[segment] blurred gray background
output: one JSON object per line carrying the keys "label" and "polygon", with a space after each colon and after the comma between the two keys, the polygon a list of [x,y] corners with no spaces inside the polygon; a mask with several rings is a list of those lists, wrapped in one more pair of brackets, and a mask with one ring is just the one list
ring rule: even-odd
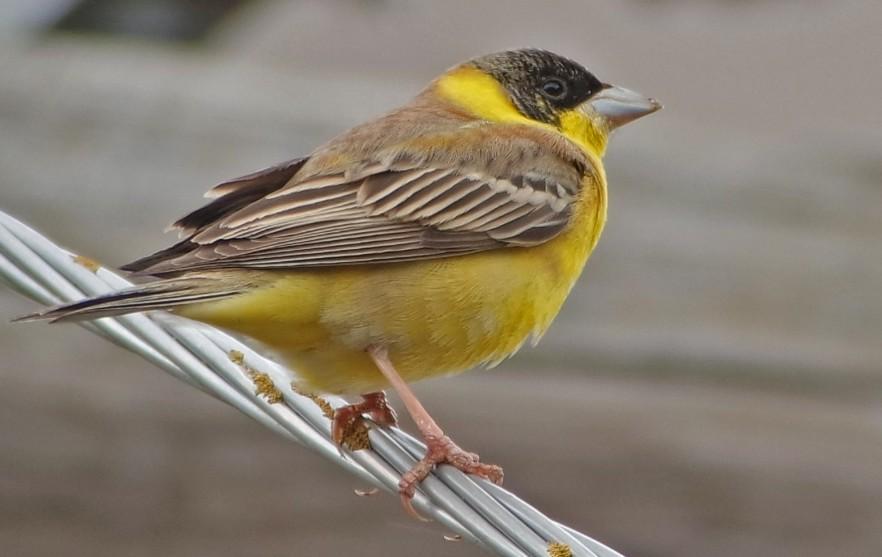
{"label": "blurred gray background", "polygon": [[[114,266],[169,243],[162,227],[201,202],[201,193],[215,183],[306,152],[347,127],[405,101],[435,74],[470,56],[511,47],[534,46],[555,50],[583,62],[602,78],[660,98],[666,110],[619,132],[609,149],[610,219],[604,237],[563,313],[538,348],[525,350],[499,368],[417,385],[426,405],[460,443],[505,466],[507,485],[553,516],[612,545],[630,557],[767,555],[801,557],[882,555],[882,4],[875,0],[841,2],[650,0],[496,1],[120,1],[8,0],[0,4],[0,206],[67,246]],[[0,551],[3,555],[176,556],[227,555],[480,555],[474,546],[443,541],[444,529],[407,518],[391,496],[355,497],[350,476],[76,326],[9,325],[6,319],[34,309],[34,305],[0,288]]]}

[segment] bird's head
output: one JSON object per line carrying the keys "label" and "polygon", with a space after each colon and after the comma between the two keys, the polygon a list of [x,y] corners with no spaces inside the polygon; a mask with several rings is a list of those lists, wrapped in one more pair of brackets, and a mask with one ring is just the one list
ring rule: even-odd
{"label": "bird's head", "polygon": [[448,101],[479,119],[496,122],[520,123],[554,129],[596,156],[603,156],[609,133],[616,128],[660,109],[661,103],[624,88],[604,83],[578,63],[548,51],[533,49],[523,49],[490,54],[476,58],[452,68],[433,83],[432,90]]}

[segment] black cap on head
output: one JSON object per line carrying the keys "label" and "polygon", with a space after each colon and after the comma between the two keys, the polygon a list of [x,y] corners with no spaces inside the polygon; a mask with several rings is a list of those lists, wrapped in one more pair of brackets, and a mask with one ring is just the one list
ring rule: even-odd
{"label": "black cap on head", "polygon": [[489,54],[472,60],[468,63],[493,76],[505,87],[518,110],[528,117],[551,124],[556,124],[559,119],[559,111],[577,106],[605,87],[598,79],[581,65],[571,60],[548,51],[536,49],[522,49]]}

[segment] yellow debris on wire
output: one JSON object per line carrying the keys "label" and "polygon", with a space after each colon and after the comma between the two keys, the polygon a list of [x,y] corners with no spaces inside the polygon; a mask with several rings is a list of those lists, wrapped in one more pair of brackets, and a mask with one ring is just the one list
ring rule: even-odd
{"label": "yellow debris on wire", "polygon": [[239,366],[245,371],[255,384],[255,394],[262,396],[271,404],[279,403],[284,400],[283,394],[273,382],[269,375],[259,371],[246,364],[244,358],[244,353],[235,350],[229,351],[229,357],[232,362]]}
{"label": "yellow debris on wire", "polygon": [[573,553],[571,548],[567,544],[556,542],[550,542],[547,547],[547,552],[550,557],[573,557]]}
{"label": "yellow debris on wire", "polygon": [[81,255],[71,256],[74,262],[87,269],[93,273],[97,273],[101,266],[101,264],[95,260],[85,256]]}

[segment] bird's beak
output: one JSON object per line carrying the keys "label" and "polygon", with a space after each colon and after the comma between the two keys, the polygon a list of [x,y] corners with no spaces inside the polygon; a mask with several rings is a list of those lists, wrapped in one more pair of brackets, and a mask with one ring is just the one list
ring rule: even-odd
{"label": "bird's beak", "polygon": [[605,119],[610,130],[617,128],[632,121],[657,111],[663,106],[654,99],[646,97],[638,93],[622,87],[610,85],[606,85],[604,89],[594,95],[586,102],[593,111]]}

